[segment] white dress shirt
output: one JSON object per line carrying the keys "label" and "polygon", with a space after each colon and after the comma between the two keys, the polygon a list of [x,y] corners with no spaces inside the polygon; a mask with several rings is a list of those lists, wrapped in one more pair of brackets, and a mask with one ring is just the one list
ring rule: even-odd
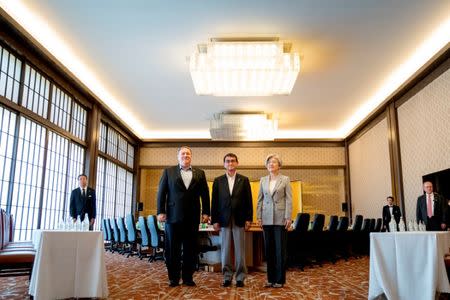
{"label": "white dress shirt", "polygon": [[270,178],[269,185],[269,190],[270,194],[272,194],[276,185],[278,178],[278,176],[275,177],[271,179]]}
{"label": "white dress shirt", "polygon": [[188,169],[184,170],[180,165],[180,173],[184,184],[186,188],[187,189],[188,189],[193,177],[192,169],[191,165]]}
{"label": "white dress shirt", "polygon": [[227,172],[226,174],[228,182],[229,190],[231,196],[232,194],[232,193],[235,181],[236,176],[236,172],[233,176],[230,176]]}

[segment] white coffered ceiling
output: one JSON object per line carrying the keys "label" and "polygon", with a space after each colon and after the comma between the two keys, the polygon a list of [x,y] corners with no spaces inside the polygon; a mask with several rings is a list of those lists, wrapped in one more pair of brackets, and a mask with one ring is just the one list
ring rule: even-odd
{"label": "white coffered ceiling", "polygon": [[[450,1],[427,0],[374,1],[370,0],[328,1],[264,1],[260,0],[192,1],[45,0],[0,1],[2,8],[9,14],[71,71],[107,105],[143,140],[171,138],[209,138],[209,118],[215,113],[228,110],[263,111],[276,114],[279,118],[278,138],[343,138],[407,79],[439,51],[447,47],[450,40]],[[205,43],[210,37],[233,36],[277,36],[292,43],[292,50],[301,55],[301,71],[291,95],[262,97],[216,97],[195,95],[187,59],[199,43]]]}

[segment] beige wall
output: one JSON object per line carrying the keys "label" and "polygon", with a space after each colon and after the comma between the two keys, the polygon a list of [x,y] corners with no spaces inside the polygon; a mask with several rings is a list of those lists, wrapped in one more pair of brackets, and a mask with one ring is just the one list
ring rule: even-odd
{"label": "beige wall", "polygon": [[[224,173],[222,162],[224,153],[232,152],[238,155],[241,168],[240,173],[247,176],[254,181],[259,181],[260,177],[267,175],[264,165],[264,158],[271,153],[278,153],[283,161],[282,173],[288,176],[293,180],[300,180],[302,184],[302,193],[303,211],[312,213],[319,212],[328,215],[334,214],[341,215],[341,203],[345,201],[345,178],[344,174],[345,152],[343,147],[287,147],[259,148],[193,147],[193,165],[205,168],[207,179],[211,181],[216,177]],[[161,168],[155,169],[151,167],[176,165],[176,148],[142,148],[140,157],[141,169],[141,176],[140,201],[144,202],[144,215],[156,213],[156,200],[157,186],[162,170]]]}
{"label": "beige wall", "polygon": [[392,194],[389,154],[387,121],[385,117],[376,125],[355,141],[349,145],[350,176],[352,207],[352,216],[360,214],[368,218],[380,218],[382,214],[382,206],[386,204],[386,197]]}
{"label": "beige wall", "polygon": [[[222,165],[222,160],[224,155],[229,152],[233,152],[237,155],[242,166],[264,166],[264,161],[267,155],[272,153],[276,153],[280,155],[285,165],[305,166],[324,166],[345,165],[345,153],[343,147],[272,147],[250,148],[214,147],[192,147],[193,153],[193,165],[200,166],[215,166]],[[177,148],[173,147],[171,148],[142,148],[140,156],[140,166],[169,166],[177,164],[176,156]]]}
{"label": "beige wall", "polygon": [[398,116],[402,166],[403,184],[405,199],[406,216],[407,220],[415,219],[415,211],[417,198],[422,192],[422,176],[434,172],[445,169],[450,168],[450,70],[448,70],[398,108]]}

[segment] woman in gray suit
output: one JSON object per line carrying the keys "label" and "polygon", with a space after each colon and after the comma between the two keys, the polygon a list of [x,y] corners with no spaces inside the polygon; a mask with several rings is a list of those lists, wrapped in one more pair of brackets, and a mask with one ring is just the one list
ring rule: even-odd
{"label": "woman in gray suit", "polygon": [[291,225],[292,199],[292,192],[289,177],[279,174],[282,163],[278,155],[272,154],[265,159],[265,165],[270,174],[261,178],[257,206],[257,216],[258,224],[263,227],[264,237],[265,251],[267,262],[267,282],[265,286],[279,288],[285,284],[287,231]]}

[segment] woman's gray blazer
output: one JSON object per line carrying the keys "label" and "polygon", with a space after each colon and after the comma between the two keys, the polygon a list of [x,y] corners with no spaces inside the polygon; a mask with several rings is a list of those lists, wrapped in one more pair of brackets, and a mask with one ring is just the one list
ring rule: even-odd
{"label": "woman's gray blazer", "polygon": [[270,175],[261,178],[257,206],[257,219],[262,219],[262,225],[283,225],[286,219],[291,219],[292,207],[292,190],[290,184],[289,176],[279,175],[274,189],[272,193],[269,192],[269,187]]}

